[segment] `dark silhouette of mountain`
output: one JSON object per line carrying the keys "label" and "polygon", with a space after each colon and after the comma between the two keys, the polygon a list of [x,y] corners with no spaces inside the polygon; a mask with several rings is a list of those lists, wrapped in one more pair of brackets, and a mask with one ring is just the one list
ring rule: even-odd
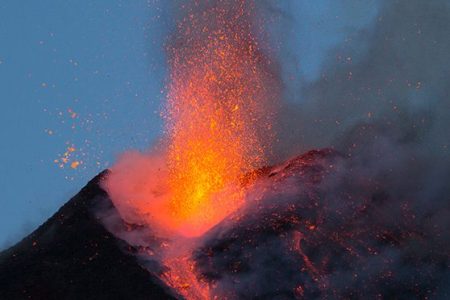
{"label": "dark silhouette of mountain", "polygon": [[[161,254],[173,241],[154,236],[152,230],[144,225],[124,223],[105,191],[98,184],[107,174],[107,170],[96,177],[44,224],[18,244],[0,254],[0,299],[176,299],[181,294],[194,298],[202,294],[195,281],[207,285],[210,296],[201,296],[197,298],[238,299],[449,299],[450,266],[448,224],[449,201],[446,193],[432,201],[414,190],[414,185],[394,181],[376,168],[367,167],[367,161],[345,156],[329,149],[310,151],[278,165],[257,170],[243,183],[247,189],[246,204],[202,236],[190,241],[195,246],[173,258],[176,262],[191,261],[189,267],[161,260]],[[168,274],[181,280],[167,281],[174,289],[169,288],[161,279]]]}
{"label": "dark silhouette of mountain", "polygon": [[174,299],[169,290],[156,278],[138,264],[135,257],[120,250],[127,245],[106,230],[95,215],[93,209],[98,205],[111,204],[104,190],[100,188],[98,183],[108,171],[104,171],[92,180],[74,197],[49,219],[35,231],[16,245],[0,253],[0,299]]}

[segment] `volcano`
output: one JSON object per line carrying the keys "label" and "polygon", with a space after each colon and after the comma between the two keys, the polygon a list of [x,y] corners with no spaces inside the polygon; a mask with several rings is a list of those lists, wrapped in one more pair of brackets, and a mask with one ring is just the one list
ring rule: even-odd
{"label": "volcano", "polygon": [[202,236],[181,240],[181,244],[191,245],[168,259],[160,254],[173,245],[180,249],[180,241],[161,237],[146,225],[126,223],[120,216],[100,183],[110,172],[106,171],[96,177],[44,224],[16,245],[0,254],[0,299],[267,299],[448,299],[449,267],[449,255],[439,227],[416,217],[404,202],[397,200],[378,183],[353,173],[351,160],[330,149],[310,151],[276,166],[262,168],[254,171],[248,182],[242,182],[247,191],[246,202],[239,210],[231,214]]}

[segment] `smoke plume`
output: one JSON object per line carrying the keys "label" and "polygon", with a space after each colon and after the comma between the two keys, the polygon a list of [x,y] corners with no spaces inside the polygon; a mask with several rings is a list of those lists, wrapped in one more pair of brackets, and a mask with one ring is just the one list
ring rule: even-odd
{"label": "smoke plume", "polygon": [[[278,166],[266,169],[245,194],[245,205],[197,240],[190,240],[187,255],[191,260],[196,279],[211,287],[207,295],[241,298],[259,297],[269,299],[304,298],[354,298],[411,297],[444,299],[449,294],[450,212],[450,118],[450,57],[447,53],[450,46],[450,5],[445,1],[398,0],[372,2],[374,9],[363,26],[345,27],[342,42],[336,41],[327,49],[315,75],[305,76],[292,40],[298,15],[292,12],[293,2],[260,1],[255,8],[265,22],[266,34],[254,33],[260,38],[274,43],[262,44],[261,52],[275,58],[271,71],[278,70],[278,78],[283,84],[283,92],[278,101],[281,110],[273,124],[276,129],[278,142],[272,145],[273,157],[271,163]],[[106,185],[123,218],[132,223],[138,223],[144,212],[132,210],[138,200],[154,211],[166,187],[167,171],[162,160],[139,154],[127,154],[113,169],[113,175]],[[343,2],[337,5],[351,17],[353,11],[362,7],[350,2]],[[279,163],[305,151],[323,147],[331,148],[288,161],[286,165]],[[208,1],[208,6],[218,5],[224,1]]]}

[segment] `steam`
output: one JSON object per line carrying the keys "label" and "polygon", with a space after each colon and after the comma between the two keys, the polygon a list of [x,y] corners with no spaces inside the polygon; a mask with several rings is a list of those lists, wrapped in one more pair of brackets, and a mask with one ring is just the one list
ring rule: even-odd
{"label": "steam", "polygon": [[153,152],[144,154],[139,152],[131,151],[121,156],[111,170],[111,173],[103,184],[109,195],[113,200],[116,207],[124,221],[133,224],[151,224],[158,228],[164,225],[153,218],[155,218],[153,213],[165,205],[168,200],[168,192],[167,181],[168,173],[164,155]]}

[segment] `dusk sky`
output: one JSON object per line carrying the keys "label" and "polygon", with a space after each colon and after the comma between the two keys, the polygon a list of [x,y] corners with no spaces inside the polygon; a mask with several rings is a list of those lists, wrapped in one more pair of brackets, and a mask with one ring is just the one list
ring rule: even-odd
{"label": "dusk sky", "polygon": [[[165,98],[164,83],[166,76],[164,45],[174,21],[172,5],[180,3],[172,1],[111,1],[97,2],[42,0],[44,1],[27,1],[7,0],[0,2],[0,99],[2,106],[0,113],[0,136],[2,143],[0,150],[0,249],[10,246],[35,229],[82,188],[90,178],[112,164],[120,153],[128,149],[147,150],[161,133],[162,122],[158,114]],[[320,75],[324,62],[335,57],[335,48],[346,41],[348,35],[371,25],[375,19],[379,8],[376,1],[344,1],[323,0],[319,1],[285,1],[281,6],[274,1],[267,2],[292,16],[285,25],[290,29],[282,32],[284,40],[289,40],[289,46],[297,64],[284,67],[289,75],[306,82],[316,79]],[[273,34],[275,40],[280,36]]]}

